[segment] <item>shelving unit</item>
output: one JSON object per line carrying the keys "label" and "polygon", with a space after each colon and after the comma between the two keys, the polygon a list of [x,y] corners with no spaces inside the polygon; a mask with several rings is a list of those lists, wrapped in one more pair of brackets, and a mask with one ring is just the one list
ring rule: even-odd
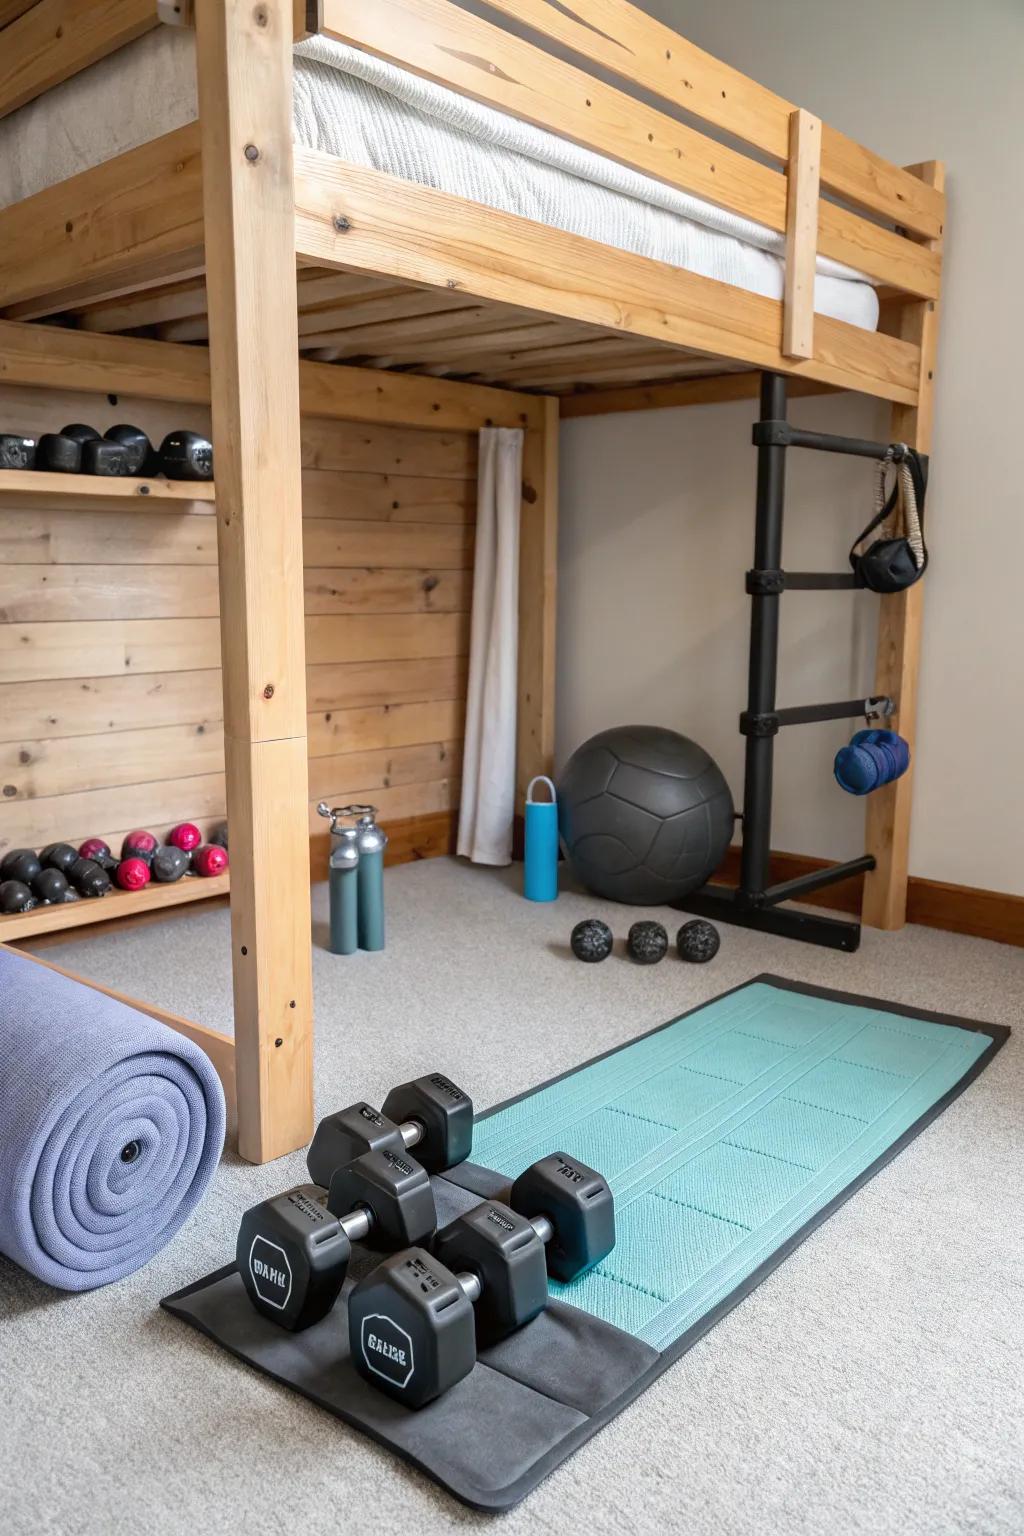
{"label": "shelving unit", "polygon": [[230,894],[230,874],[208,877],[188,876],[173,884],[151,884],[138,892],[114,890],[103,898],[82,898],[77,902],[36,908],[28,912],[0,916],[0,943],[17,941],[34,935],[68,930],[93,924],[142,914]]}
{"label": "shelving unit", "polygon": [[160,478],[137,478],[73,474],[28,470],[0,470],[0,497],[21,500],[27,498],[102,500],[134,500],[141,504],[165,507],[167,503],[213,503],[215,499],[214,483],[209,481],[171,481]]}

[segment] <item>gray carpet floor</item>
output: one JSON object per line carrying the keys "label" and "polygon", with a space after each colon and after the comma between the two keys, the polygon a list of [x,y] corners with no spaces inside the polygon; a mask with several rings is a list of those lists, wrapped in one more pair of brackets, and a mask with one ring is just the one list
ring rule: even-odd
{"label": "gray carpet floor", "polygon": [[[0,1259],[0,1527],[6,1533],[299,1533],[476,1529],[500,1521],[502,1532],[689,1532],[689,1536],[1020,1535],[1024,1522],[1024,1042],[1019,1033],[959,1100],[657,1383],[514,1512],[497,1518],[472,1513],[337,1421],[243,1366],[157,1307],[159,1298],[230,1259],[240,1212],[260,1198],[305,1177],[302,1153],[258,1169],[227,1155],[205,1203],[170,1247],[143,1271],[116,1286],[76,1297],[53,1293]],[[624,933],[630,913],[570,892],[546,908],[519,899],[516,871],[490,872],[437,860],[388,872],[389,947],[385,954],[338,959],[325,952],[326,888],[315,891],[316,1084],[318,1113],[360,1096],[378,1100],[392,1082],[438,1067],[460,1080],[485,1108],[764,971],[1022,1027],[1024,952],[919,928],[888,936],[867,931],[856,957],[727,929],[718,959],[705,968],[668,960],[646,971],[618,956],[595,968],[572,960],[565,939],[578,917],[596,911]],[[55,962],[223,1029],[230,1019],[227,913],[197,910],[161,923],[47,949]]]}

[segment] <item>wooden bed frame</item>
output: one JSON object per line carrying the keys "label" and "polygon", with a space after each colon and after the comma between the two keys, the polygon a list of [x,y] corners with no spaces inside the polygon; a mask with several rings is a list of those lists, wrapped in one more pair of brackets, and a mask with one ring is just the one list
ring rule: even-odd
{"label": "wooden bed frame", "polygon": [[[441,0],[34,0],[1,0],[0,116],[164,22],[196,27],[200,120],[0,211],[0,380],[17,386],[126,392],[155,399],[213,402],[226,755],[230,825],[235,1040],[202,1032],[237,1102],[240,1154],[260,1162],[306,1144],[312,1131],[312,1020],[299,433],[300,409],[343,420],[425,426],[519,425],[525,429],[519,706],[519,779],[552,764],[558,415],[753,396],[760,369],[788,374],[800,392],[846,388],[892,402],[892,437],[929,449],[945,203],[939,163],[898,168],[702,51],[621,0],[488,0],[492,9],[581,60],[581,68]],[[320,31],[786,234],[786,285],[780,302],[292,145],[292,40]],[[888,929],[905,921],[911,775],[869,800],[867,842],[878,863],[865,884],[864,921]],[[882,601],[875,691],[897,700],[899,731],[913,739],[922,586]],[[883,328],[874,334],[813,312],[817,253],[852,265],[881,284]],[[586,73],[586,65],[622,82],[622,90]],[[148,327],[152,339],[113,334]],[[659,98],[661,111],[628,94]]]}

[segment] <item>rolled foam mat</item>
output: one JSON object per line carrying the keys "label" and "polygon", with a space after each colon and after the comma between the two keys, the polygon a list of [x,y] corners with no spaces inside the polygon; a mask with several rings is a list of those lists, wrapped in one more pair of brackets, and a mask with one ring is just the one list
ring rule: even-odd
{"label": "rolled foam mat", "polygon": [[301,1335],[286,1335],[249,1307],[233,1264],[166,1300],[163,1304],[235,1353],[365,1431],[476,1508],[509,1508],[635,1397],[787,1256],[800,1241],[931,1122],[983,1069],[1010,1033],[1005,1029],[764,976],[477,1118],[473,1159],[433,1181],[442,1222],[480,1198],[501,1198],[513,1177],[538,1157],[557,1149],[602,1171],[616,1196],[616,1248],[593,1270],[568,1285],[553,1284],[549,1310],[510,1339],[484,1352],[470,1376],[418,1414],[387,1399],[358,1377],[349,1358],[345,1304],[351,1278],[334,1313]]}
{"label": "rolled foam mat", "polygon": [[0,1252],[46,1283],[68,1291],[90,1290],[121,1278],[143,1266],[172,1239],[202,1198],[219,1160],[226,1128],[223,1089],[209,1058],[186,1037],[123,1003],[12,951],[0,949]]}

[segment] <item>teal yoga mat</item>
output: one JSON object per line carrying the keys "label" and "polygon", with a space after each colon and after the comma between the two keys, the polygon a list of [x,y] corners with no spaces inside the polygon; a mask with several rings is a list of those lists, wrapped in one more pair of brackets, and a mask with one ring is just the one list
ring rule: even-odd
{"label": "teal yoga mat", "polygon": [[552,1286],[553,1294],[663,1351],[715,1309],[943,1107],[1001,1042],[1003,1031],[762,977],[482,1117],[474,1133],[473,1161],[509,1178],[554,1147],[603,1172],[616,1201],[616,1246],[609,1258],[576,1282]]}
{"label": "teal yoga mat", "polygon": [[359,1252],[335,1310],[302,1334],[286,1334],[250,1307],[233,1262],[165,1300],[163,1306],[240,1358],[367,1434],[475,1508],[492,1511],[511,1507],[633,1400],[967,1086],[1004,1042],[1009,1030],[763,976],[478,1118],[472,1160],[432,1180],[441,1225],[482,1199],[503,1199],[511,1178],[537,1157],[559,1149],[597,1167],[611,1183],[616,1199],[617,1246],[595,1270],[570,1285],[554,1286],[551,1306],[518,1333],[483,1350],[469,1376],[420,1412],[402,1408],[357,1374],[350,1357],[346,1308],[351,1286],[378,1256]]}

